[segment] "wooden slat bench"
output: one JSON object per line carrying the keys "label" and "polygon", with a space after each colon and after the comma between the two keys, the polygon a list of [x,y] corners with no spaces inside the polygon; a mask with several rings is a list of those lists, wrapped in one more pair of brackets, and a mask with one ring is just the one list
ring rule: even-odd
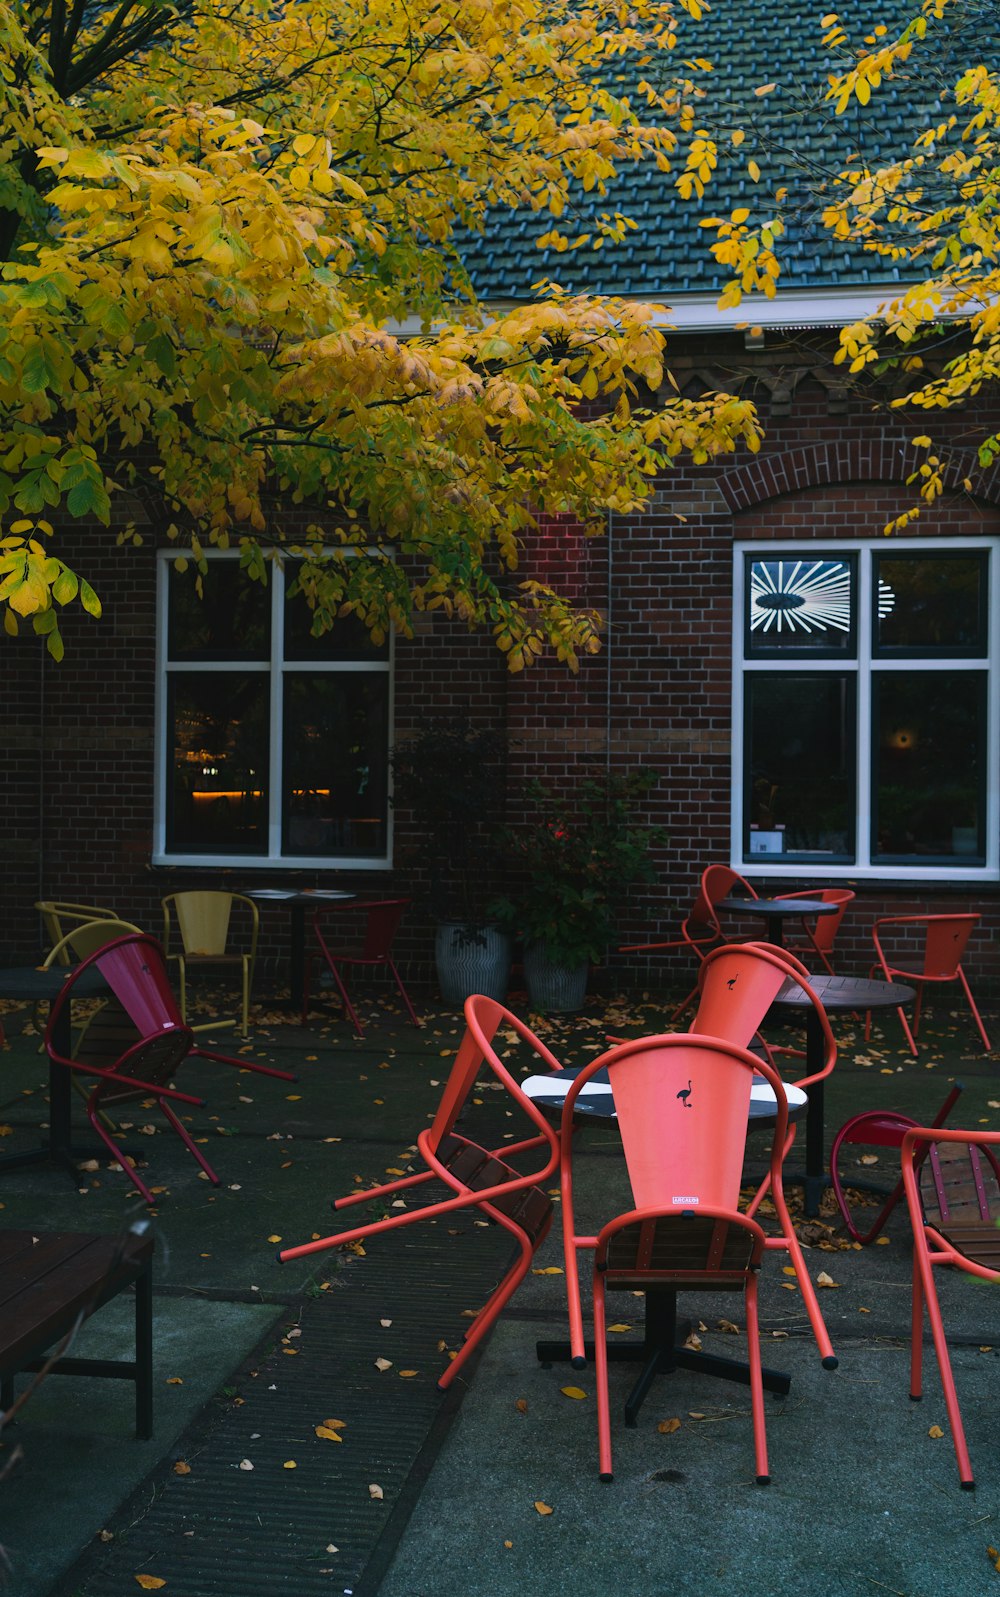
{"label": "wooden slat bench", "polygon": [[6,1413],[14,1401],[14,1376],[21,1371],[37,1371],[45,1362],[43,1355],[72,1329],[81,1315],[86,1318],[132,1284],[135,1290],[135,1359],[131,1361],[74,1357],[70,1350],[53,1365],[51,1373],[133,1379],[136,1389],[136,1437],[150,1439],[153,1428],[152,1373],[152,1269],[153,1239],[147,1223],[139,1223],[123,1236],[0,1230],[0,1405]]}

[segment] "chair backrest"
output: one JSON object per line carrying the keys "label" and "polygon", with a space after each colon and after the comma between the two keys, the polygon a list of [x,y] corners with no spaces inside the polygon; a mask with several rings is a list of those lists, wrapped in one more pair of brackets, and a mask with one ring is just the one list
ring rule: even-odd
{"label": "chair backrest", "polygon": [[221,890],[187,890],[164,896],[162,902],[164,921],[164,947],[169,954],[172,929],[172,917],[176,917],[177,927],[184,953],[190,955],[224,955],[227,950],[234,903],[248,904],[251,912],[251,940],[255,942],[257,915],[256,905],[243,895]]}
{"label": "chair backrest", "polygon": [[854,891],[847,889],[828,888],[819,890],[808,889],[783,895],[789,899],[802,898],[837,904],[839,908],[835,914],[816,916],[809,929],[811,939],[818,950],[828,953],[832,950],[838,930],[843,920],[847,907],[856,897]]}
{"label": "chair backrest", "polygon": [[721,936],[721,930],[715,906],[737,887],[753,899],[758,896],[750,883],[729,866],[717,864],[707,867],[702,873],[699,892],[687,921],[692,931],[709,929]]}
{"label": "chair backrest", "polygon": [[141,934],[141,928],[113,917],[103,919],[91,919],[70,928],[54,946],[46,957],[43,965],[48,968],[55,964],[73,964],[85,959],[108,944],[130,934]]}
{"label": "chair backrest", "polygon": [[[68,932],[78,925],[93,921],[106,921],[116,919],[115,910],[65,901],[43,900],[36,902],[34,907],[40,913],[51,949],[62,943]],[[72,963],[69,948],[63,948],[58,961],[62,964]]]}
{"label": "chair backrest", "polygon": [[607,1068],[636,1209],[667,1211],[704,1208],[738,1209],[753,1076],[762,1073],[773,1089],[776,1101],[775,1150],[783,1143],[787,1122],[787,1103],[778,1072],[746,1050],[719,1038],[675,1034],[628,1041],[585,1067],[568,1095],[563,1124],[564,1134],[576,1094],[598,1067]]}
{"label": "chair backrest", "polygon": [[764,943],[724,944],[708,955],[699,972],[700,997],[697,1011],[690,1028],[691,1032],[725,1039],[745,1049],[757,1033],[780,989],[790,977],[807,987],[810,975],[803,964],[786,950]]}
{"label": "chair backrest", "polygon": [[467,1104],[477,1079],[485,1068],[511,1082],[527,1114],[538,1126],[543,1136],[555,1146],[555,1133],[541,1111],[522,1094],[516,1082],[500,1059],[493,1045],[495,1035],[501,1025],[510,1030],[525,1044],[545,1071],[560,1070],[560,1062],[520,1019],[498,1002],[482,995],[473,995],[467,999],[464,1007],[466,1029],[428,1134],[429,1147],[435,1151],[452,1131],[459,1116]]}
{"label": "chair backrest", "polygon": [[353,902],[347,899],[339,906],[326,905],[318,907],[313,918],[313,925],[317,938],[333,957],[352,959],[362,963],[378,963],[388,958],[402,917],[411,900],[407,898]]}
{"label": "chair backrest", "polygon": [[[944,1233],[950,1235],[966,1221],[1000,1223],[1000,1174],[996,1158],[988,1145],[980,1145],[970,1140],[932,1142],[919,1173],[919,1188],[924,1217]],[[1000,1230],[996,1240],[1000,1245]]]}
{"label": "chair backrest", "polygon": [[[901,928],[898,935],[905,936],[906,928],[919,929],[923,934],[922,968],[910,968],[909,973],[930,980],[948,981],[955,978],[971,933],[981,917],[978,913],[946,913],[942,914],[890,916],[878,918],[874,923],[873,936],[880,956],[883,950],[883,927]],[[890,968],[900,969],[895,955],[887,953],[885,957]]]}

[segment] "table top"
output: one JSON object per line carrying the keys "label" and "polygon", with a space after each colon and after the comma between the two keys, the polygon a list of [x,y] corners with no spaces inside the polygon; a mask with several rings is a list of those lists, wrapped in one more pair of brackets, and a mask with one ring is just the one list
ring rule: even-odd
{"label": "table top", "polygon": [[243,895],[257,901],[282,903],[286,905],[311,905],[318,907],[325,902],[351,900],[357,897],[356,893],[344,890],[322,889],[275,888],[247,888]]}
{"label": "table top", "polygon": [[748,913],[774,919],[781,919],[786,917],[834,914],[841,908],[841,904],[829,902],[823,899],[776,897],[754,899],[744,896],[731,896],[718,901],[715,907],[734,913]]}
{"label": "table top", "polygon": [[[810,983],[826,1010],[833,1012],[875,1009],[889,1007],[896,1008],[911,1002],[916,996],[914,989],[903,984],[881,980],[824,974],[810,975]],[[774,1004],[789,1008],[812,1008],[812,1001],[794,979],[790,977],[775,996]]]}
{"label": "table top", "polygon": [[[33,966],[0,968],[0,998],[31,1000],[55,997],[74,970],[73,966],[54,965],[48,968]],[[95,995],[105,990],[107,985],[97,968],[91,967],[78,979],[74,992],[81,997]]]}
{"label": "table top", "polygon": [[[542,1109],[561,1111],[568,1088],[582,1067],[569,1067],[547,1074],[531,1075],[520,1083],[521,1090]],[[595,1073],[576,1101],[575,1112],[595,1118],[613,1120],[617,1118],[607,1069]],[[773,1090],[763,1077],[754,1076],[748,1118],[751,1125],[774,1121],[775,1101]],[[806,1092],[793,1084],[786,1082],[785,1087],[790,1120],[806,1109],[809,1101]]]}

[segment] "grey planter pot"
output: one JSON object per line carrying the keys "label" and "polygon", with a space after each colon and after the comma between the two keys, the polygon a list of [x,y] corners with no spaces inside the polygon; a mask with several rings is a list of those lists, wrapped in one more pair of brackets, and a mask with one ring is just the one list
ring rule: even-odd
{"label": "grey planter pot", "polygon": [[537,942],[524,947],[524,970],[530,1008],[546,1013],[563,1014],[576,1013],[584,1007],[590,963],[586,961],[575,967],[568,967],[550,958],[545,945]]}
{"label": "grey planter pot", "polygon": [[435,955],[438,983],[442,999],[445,1003],[460,1006],[473,994],[481,994],[500,1002],[506,998],[512,957],[511,938],[494,925],[468,926],[459,922],[445,922],[438,925],[435,942]]}

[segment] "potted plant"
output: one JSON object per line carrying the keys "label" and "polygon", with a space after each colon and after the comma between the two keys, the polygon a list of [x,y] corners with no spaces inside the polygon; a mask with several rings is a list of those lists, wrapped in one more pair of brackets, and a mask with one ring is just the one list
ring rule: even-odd
{"label": "potted plant", "polygon": [[525,820],[503,831],[513,883],[508,894],[493,903],[499,919],[523,940],[525,976],[531,1007],[559,1013],[571,1013],[583,1006],[590,964],[600,961],[614,935],[615,917],[632,884],[656,879],[650,849],[666,841],[663,830],[635,820],[635,807],[658,779],[653,771],[641,770],[626,774],[602,773],[587,777],[569,798],[535,779],[525,788]]}
{"label": "potted plant", "polygon": [[435,962],[441,997],[446,1003],[460,1005],[474,992],[500,1000],[506,996],[511,962],[511,938],[489,910],[497,885],[498,838],[503,816],[506,740],[493,730],[477,728],[462,719],[426,723],[414,737],[397,745],[392,754],[393,804],[413,826],[403,841],[402,859],[410,859],[421,875],[416,895],[423,900],[436,923]]}

